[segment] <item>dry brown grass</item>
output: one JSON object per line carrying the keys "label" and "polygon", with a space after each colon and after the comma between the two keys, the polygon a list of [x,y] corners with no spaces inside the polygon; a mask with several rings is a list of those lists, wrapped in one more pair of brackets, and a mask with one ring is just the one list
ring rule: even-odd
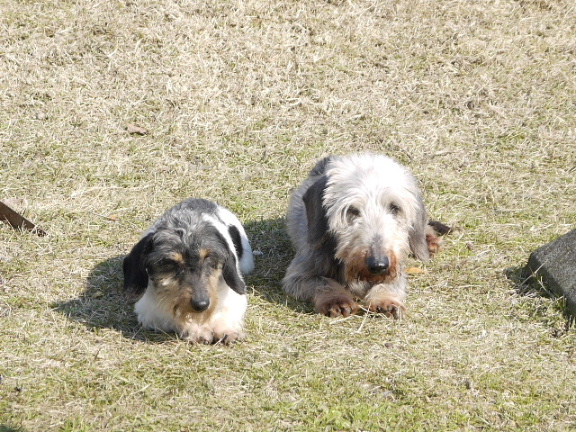
{"label": "dry brown grass", "polygon": [[[576,226],[576,10],[571,0],[434,1],[420,0],[281,1],[73,0],[54,2],[0,0],[0,195],[50,233],[44,238],[0,227],[0,431],[319,430],[571,430],[575,428],[576,332],[567,327],[560,303],[521,286],[519,272],[533,249]],[[308,307],[285,298],[278,285],[292,252],[282,225],[289,194],[321,155],[364,150],[385,152],[410,167],[421,181],[433,216],[457,227],[434,262],[422,266],[427,272],[412,277],[408,319],[398,322],[369,316],[336,321],[312,314]],[[120,260],[150,222],[166,208],[189,195],[213,199],[235,211],[246,224],[258,255],[256,272],[248,281],[253,291],[248,319],[249,342],[230,347],[198,347],[139,329],[131,310],[122,303]],[[127,133],[128,123],[150,130],[144,137]]]}

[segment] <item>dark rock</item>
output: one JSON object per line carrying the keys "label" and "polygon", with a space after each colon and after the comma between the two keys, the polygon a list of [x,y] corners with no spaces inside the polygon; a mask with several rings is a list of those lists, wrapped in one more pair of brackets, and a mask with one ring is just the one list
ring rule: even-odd
{"label": "dark rock", "polygon": [[540,280],[546,289],[558,296],[565,298],[568,313],[576,318],[576,228],[566,234],[547,244],[534,251],[530,256],[524,271],[526,276],[533,276],[536,280]]}

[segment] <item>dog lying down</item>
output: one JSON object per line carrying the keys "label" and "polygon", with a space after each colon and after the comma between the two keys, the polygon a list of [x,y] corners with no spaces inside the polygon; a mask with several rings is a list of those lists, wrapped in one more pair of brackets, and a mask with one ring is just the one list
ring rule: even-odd
{"label": "dog lying down", "polygon": [[135,310],[139,321],[144,327],[167,332],[176,332],[186,341],[204,343],[228,343],[244,338],[243,324],[248,302],[242,274],[249,274],[254,267],[251,247],[245,232],[238,218],[228,210],[210,201],[192,198],[180,203],[170,209],[156,221],[126,257],[123,262],[124,286],[127,296],[136,299]]}
{"label": "dog lying down", "polygon": [[360,310],[357,301],[361,301],[369,311],[400,318],[404,315],[407,281],[404,272],[404,263],[409,253],[426,262],[439,249],[441,241],[439,235],[447,233],[450,228],[438,222],[430,222],[417,180],[407,169],[388,157],[378,154],[355,154],[347,156],[329,156],[319,161],[292,196],[287,215],[287,228],[296,252],[283,280],[283,289],[291,296],[313,303],[317,312],[330,316],[347,316]]}

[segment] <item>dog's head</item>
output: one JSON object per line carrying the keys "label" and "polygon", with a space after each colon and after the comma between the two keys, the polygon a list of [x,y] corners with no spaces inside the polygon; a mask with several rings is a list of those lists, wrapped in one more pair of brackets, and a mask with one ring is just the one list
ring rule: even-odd
{"label": "dog's head", "polygon": [[125,278],[124,283],[125,290],[134,297],[140,297],[149,286],[155,290],[156,297],[160,302],[164,301],[173,304],[173,313],[178,314],[200,313],[207,310],[215,303],[219,286],[224,282],[232,289],[241,295],[246,293],[245,285],[238,271],[237,258],[225,236],[214,226],[207,222],[201,222],[191,226],[167,227],[159,226],[156,231],[144,236],[125,259],[123,265]]}
{"label": "dog's head", "polygon": [[345,280],[360,280],[375,284],[394,278],[398,275],[400,262],[411,251],[418,259],[427,260],[429,256],[426,240],[427,216],[421,193],[416,180],[406,169],[389,158],[381,155],[366,154],[331,158],[323,164],[324,170],[303,196],[308,219],[308,241],[315,250],[332,246],[334,257],[344,264]]}

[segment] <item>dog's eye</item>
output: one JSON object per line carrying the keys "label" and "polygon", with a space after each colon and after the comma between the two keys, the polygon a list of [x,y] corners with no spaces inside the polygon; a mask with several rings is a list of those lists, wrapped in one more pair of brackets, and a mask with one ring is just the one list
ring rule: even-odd
{"label": "dog's eye", "polygon": [[209,267],[213,269],[217,269],[219,265],[219,261],[218,257],[215,254],[209,253],[205,255],[204,260],[204,265]]}
{"label": "dog's eye", "polygon": [[360,216],[360,210],[353,206],[349,206],[346,212],[346,218],[349,224],[351,224],[354,220]]}
{"label": "dog's eye", "polygon": [[179,267],[179,264],[174,260],[167,258],[163,258],[165,259],[161,259],[158,263],[161,268],[170,268],[170,269]]}
{"label": "dog's eye", "polygon": [[400,213],[401,213],[401,209],[397,204],[393,203],[392,202],[389,206],[389,210],[392,214],[396,216],[397,215]]}
{"label": "dog's eye", "polygon": [[214,269],[216,269],[218,265],[218,260],[214,258],[216,257],[210,256],[208,256],[205,260],[205,264]]}

